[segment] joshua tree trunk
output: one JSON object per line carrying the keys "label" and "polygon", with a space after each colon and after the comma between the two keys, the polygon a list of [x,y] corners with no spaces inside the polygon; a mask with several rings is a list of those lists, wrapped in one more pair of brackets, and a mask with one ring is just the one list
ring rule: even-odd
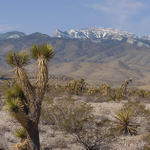
{"label": "joshua tree trunk", "polygon": [[17,67],[16,70],[17,79],[22,89],[27,100],[27,104],[28,112],[26,113],[24,113],[25,119],[20,119],[18,116],[18,119],[17,119],[26,130],[27,132],[27,142],[28,140],[27,150],[40,150],[39,132],[38,127],[39,120],[41,112],[41,106],[44,96],[46,87],[48,80],[48,73],[47,64],[47,60],[43,58],[39,58],[41,59],[38,59],[38,70],[37,79],[35,87],[34,87],[31,85],[27,75],[26,75],[25,71],[21,68]]}
{"label": "joshua tree trunk", "polygon": [[27,139],[28,141],[27,150],[40,150],[40,144],[39,135],[38,124],[34,126],[29,128],[28,130],[27,128]]}

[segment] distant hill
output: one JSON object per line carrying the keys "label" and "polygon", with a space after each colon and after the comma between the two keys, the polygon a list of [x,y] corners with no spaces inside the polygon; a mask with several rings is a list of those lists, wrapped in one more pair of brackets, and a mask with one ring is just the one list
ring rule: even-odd
{"label": "distant hill", "polygon": [[[82,30],[85,34],[87,38],[82,38],[74,35],[74,34],[78,35],[77,31],[73,34],[72,32],[66,31],[67,37],[63,36],[64,32],[56,31],[60,33],[59,34],[55,32],[54,36],[49,36],[45,34],[39,33],[35,33],[28,35],[18,32],[14,33],[21,33],[19,38],[13,37],[14,34],[10,35],[13,38],[8,38],[9,36],[0,40],[0,69],[3,70],[0,75],[8,74],[8,67],[5,62],[5,57],[9,50],[14,50],[19,51],[23,49],[29,51],[29,47],[35,44],[49,43],[53,45],[55,49],[55,55],[49,65],[50,71],[51,74],[62,75],[66,75],[72,77],[83,77],[89,80],[89,81],[98,83],[101,82],[109,82],[113,84],[120,84],[120,82],[128,78],[134,78],[136,85],[141,85],[150,84],[150,41],[148,37],[149,36],[140,38],[130,33],[118,30],[113,31],[113,30],[108,29],[107,32],[103,30],[103,33],[100,29],[92,31],[86,29],[86,32]],[[28,69],[32,68],[33,64],[28,65]],[[91,36],[92,33],[87,32],[92,32],[96,37]],[[69,32],[73,36],[69,37]],[[117,35],[117,31],[118,31],[118,38]],[[79,33],[84,37],[83,34]]]}
{"label": "distant hill", "polygon": [[0,40],[13,39],[15,39],[23,37],[26,35],[25,33],[16,31],[11,31],[13,32],[1,33],[0,36]]}

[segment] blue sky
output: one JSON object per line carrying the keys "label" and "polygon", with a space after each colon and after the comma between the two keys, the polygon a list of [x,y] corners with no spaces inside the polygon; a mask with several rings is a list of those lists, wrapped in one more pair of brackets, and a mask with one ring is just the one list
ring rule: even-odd
{"label": "blue sky", "polygon": [[150,0],[0,0],[0,33],[16,30],[21,31],[27,33],[40,32],[45,33],[50,35],[57,29],[63,30],[84,28],[89,27],[102,27],[117,28],[131,32],[132,32],[138,35],[150,35]]}

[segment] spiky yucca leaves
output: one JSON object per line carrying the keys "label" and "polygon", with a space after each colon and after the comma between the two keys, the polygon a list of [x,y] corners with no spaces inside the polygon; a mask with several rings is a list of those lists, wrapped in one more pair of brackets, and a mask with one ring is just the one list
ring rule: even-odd
{"label": "spiky yucca leaves", "polygon": [[13,86],[9,88],[6,92],[6,96],[7,100],[6,105],[7,110],[10,114],[13,117],[17,120],[18,120],[25,128],[27,124],[27,120],[28,110],[27,105],[28,105],[24,95],[21,89],[18,85],[13,85]]}
{"label": "spiky yucca leaves", "polygon": [[18,113],[20,108],[19,105],[19,100],[17,99],[10,99],[7,103],[7,109],[11,116],[16,116],[14,115]]}
{"label": "spiky yucca leaves", "polygon": [[120,132],[120,133],[125,135],[129,134],[132,135],[136,135],[137,133],[137,129],[138,125],[132,122],[132,111],[129,109],[124,108],[122,109],[118,112],[116,113],[115,117],[117,121],[116,120],[117,128]]}
{"label": "spiky yucca leaves", "polygon": [[11,110],[11,105],[13,107],[14,107],[18,105],[18,106],[22,112],[23,110],[27,115],[28,109],[27,111],[27,106],[28,104],[25,96],[20,86],[16,84],[14,85],[13,85],[7,89],[5,94],[6,96],[7,102],[7,106],[10,106],[7,108],[10,108],[9,110]]}
{"label": "spiky yucca leaves", "polygon": [[27,53],[25,52],[27,51],[22,51],[18,53],[11,51],[13,52],[9,52],[6,58],[6,62],[13,67],[17,67],[15,66],[20,67],[21,67],[27,64],[29,60],[29,57]]}
{"label": "spiky yucca leaves", "polygon": [[27,140],[27,134],[25,128],[20,128],[16,130],[15,133],[15,137],[19,138],[21,141],[22,143],[26,138]]}
{"label": "spiky yucca leaves", "polygon": [[52,46],[49,44],[45,44],[41,45],[36,45],[32,46],[31,51],[32,58],[36,60],[40,58],[38,57],[43,57],[47,60],[51,59],[52,58],[54,54],[54,50]]}
{"label": "spiky yucca leaves", "polygon": [[9,88],[8,89],[5,94],[6,94],[6,98],[9,100],[13,98],[15,99],[16,98],[25,99],[24,93],[23,92],[20,86],[16,84],[14,85],[13,85]]}

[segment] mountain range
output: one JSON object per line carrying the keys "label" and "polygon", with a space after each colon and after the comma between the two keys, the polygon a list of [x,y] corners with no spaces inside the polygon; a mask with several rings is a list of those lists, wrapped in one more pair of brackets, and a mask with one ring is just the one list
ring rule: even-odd
{"label": "mountain range", "polygon": [[[72,77],[78,78],[82,77],[88,80],[93,83],[108,82],[115,85],[120,84],[124,80],[129,78],[133,78],[135,85],[144,86],[150,84],[150,36],[146,36],[140,37],[128,32],[116,29],[104,28],[88,28],[84,29],[64,31],[56,30],[52,36],[49,36],[45,34],[39,33],[26,34],[21,32],[16,31],[0,34],[0,69],[2,70],[0,74],[2,76],[9,74],[9,68],[5,62],[5,57],[9,50],[14,50],[19,51],[23,49],[28,51],[30,46],[34,44],[50,43],[54,46],[55,52],[55,56],[49,64],[50,74],[62,75],[66,75]],[[29,71],[32,70],[34,64],[33,60],[28,66]]]}

